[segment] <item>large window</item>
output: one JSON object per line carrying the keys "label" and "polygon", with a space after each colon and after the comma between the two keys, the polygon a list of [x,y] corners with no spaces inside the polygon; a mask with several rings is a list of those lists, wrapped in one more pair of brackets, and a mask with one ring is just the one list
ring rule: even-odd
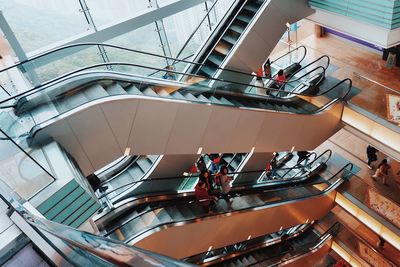
{"label": "large window", "polygon": [[80,11],[81,7],[78,0],[53,0],[49,1],[41,0],[0,0],[0,8],[14,33],[25,51],[29,52],[63,40],[84,32],[88,30],[89,26],[84,15]]}

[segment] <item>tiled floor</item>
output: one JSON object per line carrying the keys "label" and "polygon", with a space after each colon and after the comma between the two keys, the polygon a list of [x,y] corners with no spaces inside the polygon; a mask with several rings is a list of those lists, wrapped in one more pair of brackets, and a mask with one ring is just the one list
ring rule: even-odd
{"label": "tiled floor", "polygon": [[[387,119],[387,105],[386,94],[400,95],[400,68],[396,67],[388,70],[385,66],[386,62],[381,59],[381,52],[356,44],[338,37],[328,35],[322,38],[315,37],[313,32],[314,26],[311,22],[306,21],[299,30],[298,35],[298,45],[304,45],[307,49],[307,62],[326,54],[331,58],[331,65],[335,66],[335,70],[328,75],[340,79],[351,78],[353,82],[354,87],[361,89],[360,93],[351,99],[351,102],[366,109],[383,118]],[[276,56],[288,51],[287,45],[279,44],[273,52],[271,58],[276,58]],[[378,82],[376,83],[370,81],[370,80]],[[368,81],[365,77],[370,78]]]}
{"label": "tiled floor", "polygon": [[[393,160],[391,164],[394,166],[389,174],[388,185],[383,185],[380,180],[375,181],[370,177],[375,171],[368,169],[366,162],[366,148],[368,144],[365,140],[361,139],[345,129],[342,129],[328,140],[315,149],[319,154],[327,149],[331,149],[335,153],[339,154],[346,159],[362,169],[357,174],[357,178],[361,179],[363,183],[371,187],[384,196],[400,204],[400,185],[399,181],[400,177],[397,174],[398,163]],[[378,155],[379,159],[383,159],[387,156],[379,152]]]}

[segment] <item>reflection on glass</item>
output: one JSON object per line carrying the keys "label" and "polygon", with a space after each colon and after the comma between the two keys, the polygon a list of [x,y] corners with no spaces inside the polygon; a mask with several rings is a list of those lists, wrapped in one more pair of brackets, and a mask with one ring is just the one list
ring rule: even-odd
{"label": "reflection on glass", "polygon": [[81,8],[79,1],[74,1],[54,0],[50,1],[34,0],[11,0],[7,1],[0,1],[0,8],[21,45],[27,52],[32,51],[73,36],[74,35],[87,31],[89,27],[84,15],[80,10]]}
{"label": "reflection on glass", "polygon": [[155,8],[150,6],[149,1],[137,0],[121,0],[117,1],[101,0],[85,0],[90,10],[90,13],[94,21],[95,25],[99,28],[108,24],[114,24],[119,22],[139,15],[147,12]]}
{"label": "reflection on glass", "polygon": [[1,153],[0,162],[0,179],[8,185],[14,191],[24,198],[29,198],[52,182],[53,178],[48,174],[36,163],[24,153],[13,143],[2,134],[0,134],[0,149]]}
{"label": "reflection on glass", "polygon": [[[109,44],[125,47],[132,48],[136,50],[148,52],[160,55],[163,55],[163,52],[159,37],[156,31],[155,22],[125,34],[106,42]],[[105,48],[109,60],[112,62],[128,62],[132,64],[137,64],[150,67],[159,68],[164,68],[167,64],[164,58],[150,56],[117,49]],[[146,76],[155,71],[143,68],[139,68],[134,71],[134,73],[130,67],[132,73]],[[123,71],[124,67],[119,67],[118,70]]]}

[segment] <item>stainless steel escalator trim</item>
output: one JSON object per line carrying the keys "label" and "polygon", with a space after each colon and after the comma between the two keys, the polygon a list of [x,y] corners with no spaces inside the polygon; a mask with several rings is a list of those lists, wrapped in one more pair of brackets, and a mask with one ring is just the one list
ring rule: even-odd
{"label": "stainless steel escalator trim", "polygon": [[158,165],[163,158],[164,155],[159,155],[152,165],[143,175],[138,182],[130,186],[124,190],[124,192],[115,197],[109,200],[113,203],[116,202],[118,202],[118,199],[123,197],[128,194],[129,194],[142,184],[152,173],[153,171]]}
{"label": "stainless steel escalator trim", "polygon": [[260,210],[280,206],[287,205],[302,200],[315,198],[327,195],[331,193],[340,185],[345,181],[343,178],[340,178],[337,180],[321,192],[311,196],[305,197],[301,197],[293,199],[280,202],[271,203],[255,207],[249,208],[244,208],[239,210],[231,211],[226,213],[214,214],[206,214],[203,216],[192,219],[183,220],[172,222],[167,222],[159,224],[143,230],[136,233],[131,237],[125,240],[124,242],[130,245],[132,245],[141,240],[155,233],[168,228],[172,227],[185,225],[218,218],[226,217],[235,214],[243,213]]}
{"label": "stainless steel escalator trim", "polygon": [[[153,96],[137,95],[113,95],[99,98],[89,101],[82,105],[60,114],[55,117],[45,121],[36,125],[30,130],[30,135],[33,139],[37,132],[53,123],[54,123],[71,115],[82,111],[86,109],[96,105],[113,101],[131,99],[139,99],[156,100],[161,101],[191,104],[213,105],[222,106],[228,108],[237,108],[245,110],[261,111],[266,112],[283,113],[301,115],[316,115],[322,112],[340,100],[340,98],[337,98],[330,101],[322,107],[313,112],[302,114],[295,113],[288,111],[278,111],[274,110],[251,107],[238,107],[224,104],[220,103],[207,103],[199,101],[193,101],[171,98],[157,97]],[[120,73],[116,73],[116,75],[131,76],[137,76]],[[104,72],[112,76],[111,72]],[[124,80],[128,82],[131,80]]]}
{"label": "stainless steel escalator trim", "polygon": [[[201,264],[201,266],[207,266],[233,259],[234,258],[239,257],[245,254],[265,248],[279,243],[281,242],[281,238],[279,237],[273,237],[267,242],[263,242],[253,246],[247,249],[242,251],[236,252],[226,255],[216,255],[207,259],[200,263],[196,261],[196,264]],[[300,225],[301,227],[300,229],[295,231],[293,235],[292,233],[288,239],[289,240],[298,236],[306,231],[312,227],[313,223],[312,221],[311,223],[305,226]],[[188,257],[184,259],[181,260],[186,261],[187,261],[187,259],[192,257]],[[293,226],[295,227],[299,226],[298,224],[297,226]],[[196,256],[198,255],[193,255]]]}
{"label": "stainless steel escalator trim", "polygon": [[[166,192],[160,192],[152,194],[142,195],[128,198],[119,202],[115,204],[113,210],[109,210],[105,209],[101,213],[94,216],[93,218],[96,223],[100,225],[107,224],[108,221],[112,221],[116,217],[120,216],[120,214],[125,212],[132,207],[147,203],[155,202],[178,199],[179,198],[194,198],[194,190],[183,190],[176,193]],[[302,176],[295,180],[291,180],[281,181],[279,180],[268,182],[259,183],[251,185],[240,185],[232,187],[231,193],[234,193],[238,191],[249,190],[262,190],[265,192],[269,190],[284,190],[288,188],[274,189],[268,188],[272,186],[283,185],[290,185],[291,184],[296,185],[304,183],[309,179],[313,177],[309,176]],[[304,184],[307,185],[320,184],[323,182],[310,182],[310,184]]]}

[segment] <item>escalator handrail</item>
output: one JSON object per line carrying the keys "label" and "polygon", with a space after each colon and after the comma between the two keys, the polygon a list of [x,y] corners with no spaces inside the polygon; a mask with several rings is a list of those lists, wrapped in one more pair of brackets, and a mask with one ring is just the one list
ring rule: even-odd
{"label": "escalator handrail", "polygon": [[[283,202],[285,202],[302,199],[319,195],[323,195],[329,192],[334,188],[347,179],[347,177],[340,177],[333,183],[329,183],[329,182],[349,166],[351,166],[351,171],[353,167],[353,163],[348,163],[337,172],[328,179],[324,181],[320,182],[315,182],[307,184],[306,186],[310,186],[318,184],[330,184],[326,188],[322,190],[318,193],[311,196],[302,196],[288,200],[283,200]],[[119,224],[117,228],[119,228],[125,225],[130,221],[142,215],[153,211],[153,209],[149,209],[135,217],[130,219],[126,222]],[[287,190],[287,188],[276,188],[278,189],[267,190],[263,191],[264,193],[268,191],[280,191]],[[160,208],[160,207],[156,206],[155,209]],[[187,196],[187,193],[185,193],[185,196]],[[250,208],[246,208],[244,210],[248,209]],[[271,204],[269,203],[270,204],[265,204],[267,205]]]}
{"label": "escalator handrail", "polygon": [[[40,85],[34,87],[23,92],[17,94],[10,98],[8,98],[0,102],[0,104],[15,98],[23,96],[28,96],[42,91],[47,89],[46,85],[51,85],[55,84],[60,80],[81,72],[94,68],[102,67],[107,66],[124,66],[137,67],[146,69],[161,70],[166,71],[155,67],[150,67],[144,66],[137,64],[121,62],[109,62],[107,63],[103,63],[95,64],[78,69],[70,72],[48,81]],[[197,78],[204,78],[210,80],[228,83],[235,84],[243,86],[250,86],[262,89],[267,89],[264,87],[259,87],[249,84],[231,81],[218,78],[209,78],[202,76],[194,74],[188,74],[176,71],[171,71],[172,73],[185,75]],[[287,91],[273,88],[268,88],[269,90],[277,92],[287,93]],[[291,93],[297,95],[303,95],[300,93]],[[112,73],[118,73],[116,72],[109,72]],[[156,77],[152,79],[157,79]],[[327,90],[330,91],[331,89]]]}
{"label": "escalator handrail", "polygon": [[[107,179],[99,184],[102,186],[110,182],[118,177],[123,173],[129,169],[132,165],[136,163],[136,162],[139,158],[139,156],[132,156],[128,163],[121,167],[117,172]],[[104,176],[99,174],[99,175],[96,176]],[[106,171],[104,171],[100,174],[102,174]]]}
{"label": "escalator handrail", "polygon": [[[168,222],[153,226],[136,233],[132,236],[127,239],[123,242],[128,243],[143,234],[156,229],[165,229],[166,225],[179,223],[180,225],[185,222],[198,222],[203,217],[214,216],[217,214],[205,214],[205,215],[198,217],[195,219],[184,219],[173,221],[168,221]],[[288,200],[278,201],[277,202],[287,203],[288,202],[297,201],[308,198],[327,194],[329,192],[334,188],[338,186],[346,179],[341,177],[329,186],[316,194],[304,196],[296,197]],[[154,211],[154,209],[158,209],[162,207],[156,207],[153,209],[146,210],[146,211],[125,223],[124,225],[130,221],[143,215]],[[243,212],[243,211],[252,209],[255,207],[247,207],[249,208],[244,208],[237,210],[227,212],[231,215],[236,212]],[[340,171],[329,179],[327,181],[333,179],[336,175],[340,173]],[[267,206],[271,205],[276,202],[274,202],[263,205]],[[350,163],[341,169],[348,167],[349,164],[354,165]],[[282,190],[281,188],[276,190]]]}
{"label": "escalator handrail", "polygon": [[[129,63],[121,62],[109,62],[107,63],[103,63],[95,64],[83,67],[79,69],[72,71],[50,80],[45,82],[40,85],[32,87],[32,88],[20,93],[14,95],[10,98],[0,101],[0,104],[19,97],[24,96],[29,96],[47,89],[46,85],[55,85],[58,81],[78,73],[82,73],[84,71],[95,68],[109,66],[123,66],[136,67],[161,71],[165,71],[165,69],[159,69],[161,68],[143,66],[138,64]],[[249,86],[265,89],[265,87],[259,87],[249,84],[230,81],[225,80],[217,78],[210,78],[194,74],[188,74],[176,71],[171,71],[172,73],[185,75],[197,78],[204,78],[210,80],[218,81],[227,83],[231,83],[240,85]],[[282,92],[288,92],[286,91],[273,88],[270,88],[271,91]],[[112,73],[118,74],[118,72],[108,71]],[[302,94],[292,93],[296,95],[300,95]],[[125,74],[124,72],[119,74]],[[152,79],[158,79],[157,77]],[[0,107],[1,109],[6,107]]]}
{"label": "escalator handrail", "polygon": [[[0,73],[4,72],[13,68],[18,67],[38,59],[63,50],[76,47],[85,47],[83,46],[93,47],[97,46],[113,48],[151,56],[171,60],[182,62],[190,64],[201,65],[202,67],[202,64],[166,56],[159,55],[154,53],[146,52],[138,50],[123,47],[109,44],[105,44],[93,42],[88,42],[86,43],[80,43],[63,46],[45,52],[41,54],[36,55],[30,58],[4,68],[0,70]],[[18,93],[0,101],[0,104],[4,103],[8,101],[16,98],[32,90],[39,88],[48,84],[52,81],[56,81],[60,78],[65,77],[71,74],[76,73],[76,71],[71,71],[71,72],[64,74],[49,81],[43,82],[43,83],[28,90],[20,93]],[[237,73],[249,75],[255,77],[254,75],[248,73],[235,70],[223,69],[224,70]],[[157,72],[162,71],[167,71],[164,69],[156,69]],[[190,74],[174,72],[178,74],[188,75]],[[79,70],[82,71],[83,67]],[[284,55],[288,55],[290,53]]]}
{"label": "escalator handrail", "polygon": [[[285,82],[284,82],[280,85],[279,89],[282,90],[281,87],[282,89],[285,85],[290,84],[296,82],[303,82],[303,78],[320,69],[322,69],[321,73],[323,74],[319,79],[317,83],[317,84],[323,80],[325,76],[326,70],[323,66],[318,66],[309,71],[305,73],[301,76],[300,77],[296,77],[297,78],[293,80],[289,79]],[[284,91],[288,94],[296,94],[295,92],[291,91]],[[300,71],[304,69],[305,68],[302,68],[298,70]],[[265,88],[266,90],[270,90],[270,88]],[[291,75],[290,77],[294,77],[296,76]],[[318,94],[314,95],[312,96],[318,96]]]}
{"label": "escalator handrail", "polygon": [[[157,202],[157,199],[161,196],[163,196],[162,200],[174,200],[182,197],[192,199],[194,198],[194,191],[186,191],[184,192],[178,192],[174,193],[168,192],[158,192],[149,196],[149,194],[140,195],[133,198],[132,197],[116,202],[117,206],[103,214],[98,219],[106,217],[110,214],[115,210],[118,210],[118,214],[126,209],[122,207],[129,203],[136,202],[139,204],[143,204],[147,202],[150,197],[150,199],[155,198]],[[313,186],[319,184],[326,184],[331,185],[324,190],[320,192],[321,195],[324,194],[340,183],[344,181],[344,178],[339,178],[333,185],[328,182],[335,177],[350,165],[348,164],[345,166],[330,178],[324,181],[316,181],[307,183],[305,186]],[[263,192],[275,191],[280,191],[287,190],[287,186],[273,189],[263,190]],[[172,198],[163,198],[167,195],[172,195]],[[295,188],[299,184],[297,183],[291,185]],[[241,186],[237,187],[241,189]],[[235,187],[232,188],[234,191]],[[112,215],[113,217],[116,215]],[[105,219],[108,221],[109,219]],[[98,197],[101,198],[102,196]],[[126,224],[127,222],[123,223]]]}
{"label": "escalator handrail", "polygon": [[[280,264],[287,262],[296,258],[302,255],[305,255],[309,253],[312,253],[317,249],[321,248],[325,243],[320,241],[327,241],[336,235],[336,230],[337,232],[340,228],[340,223],[337,222],[331,226],[325,233],[318,237],[314,240],[306,243],[307,244],[302,245],[302,247],[306,247],[308,245],[317,244],[313,247],[308,248],[305,252],[294,255],[292,257],[288,258],[282,259],[272,265],[268,265],[271,267],[272,266],[280,266]],[[255,266],[273,258],[281,257],[287,253],[287,251],[286,251],[272,257],[262,259],[248,265],[246,266]]]}
{"label": "escalator handrail", "polygon": [[305,58],[307,54],[307,48],[303,45],[300,46],[282,55],[275,59],[270,62],[272,66],[273,63],[275,63],[286,56],[287,56],[292,53],[298,50],[303,49],[304,49],[304,52],[302,58],[296,63],[300,64]]}
{"label": "escalator handrail", "polygon": [[[143,182],[153,182],[169,180],[173,180],[182,179],[182,181],[185,179],[198,179],[200,173],[194,173],[196,174],[185,176],[164,177],[163,177],[147,179],[143,179],[125,184],[111,190],[105,193],[98,197],[99,199],[103,198],[112,193],[123,188],[132,186],[133,185]],[[226,174],[230,176],[236,175],[243,174],[255,173],[259,173],[262,174],[265,170],[252,170],[254,171],[250,171],[230,172]],[[292,169],[290,168],[280,168],[279,170]],[[215,174],[210,174],[210,177],[214,177],[217,175]],[[328,157],[328,160],[325,160],[325,164],[329,159]],[[240,184],[241,187],[244,184]],[[301,177],[295,177],[298,178],[303,178]],[[313,162],[309,163],[312,164]]]}
{"label": "escalator handrail", "polygon": [[[215,48],[222,38],[233,22],[237,16],[242,10],[244,6],[245,6],[248,1],[249,0],[244,0],[240,7],[232,19],[224,29],[222,33],[219,37],[218,39],[214,44],[210,50],[209,50],[207,55],[201,63],[203,65],[209,56]],[[245,29],[247,29],[248,26],[251,22],[247,24]],[[237,4],[240,5],[240,3]],[[252,21],[254,18],[253,16],[253,18]],[[197,71],[196,72],[197,74]]]}
{"label": "escalator handrail", "polygon": [[[328,149],[326,150],[318,156],[314,158],[315,159],[307,164],[309,166],[316,162],[319,159],[325,154],[329,153],[328,157],[323,161],[320,161],[324,164],[326,164],[330,159],[332,155],[332,150],[330,149]],[[296,175],[299,173],[295,174]]]}
{"label": "escalator handrail", "polygon": [[[303,159],[299,162],[298,162],[293,166],[289,168],[288,169],[283,175],[280,175],[280,177],[284,177],[291,171],[295,169],[300,168],[302,162],[305,162],[303,161],[310,159],[308,158],[312,156],[310,155],[315,155],[316,158],[317,156],[318,155],[314,152],[311,152],[307,157]],[[308,164],[306,165],[311,165],[314,161],[314,160],[312,161]]]}
{"label": "escalator handrail", "polygon": [[349,86],[347,91],[344,95],[340,97],[341,100],[346,101],[347,101],[346,97],[350,94],[352,87],[352,80],[349,78],[345,78],[345,79],[340,81],[332,87],[329,89],[325,91],[320,94],[315,95],[318,96],[320,96],[324,95],[338,87],[340,85],[348,81],[349,82]]}
{"label": "escalator handrail", "polygon": [[323,59],[323,58],[327,58],[327,61],[326,66],[319,66],[322,67],[324,70],[325,73],[328,68],[330,64],[330,57],[327,55],[323,55],[318,58],[307,64],[308,65],[303,66],[299,69],[293,73],[292,72],[291,77],[300,72],[300,71],[305,69],[315,63]]}
{"label": "escalator handrail", "polygon": [[[215,255],[215,251],[223,249],[229,250],[227,248],[237,244],[232,244],[222,248],[216,248],[210,251],[204,252],[182,259],[186,262],[191,261],[192,258],[203,257],[202,261],[195,262],[195,264],[200,265],[206,262],[208,266],[230,260],[232,260],[243,255],[249,254],[255,251],[277,244],[281,241],[281,237],[284,233],[288,234],[287,233],[295,228],[297,229],[288,237],[289,240],[296,237],[300,235],[312,227],[313,222],[306,224],[302,224],[287,228],[280,231],[265,235],[261,237],[263,241],[260,243],[254,245],[254,239],[260,239],[260,237],[237,243],[244,246],[245,250],[235,251],[230,252],[230,254]],[[279,235],[279,241],[274,242],[272,243],[264,240],[266,236],[271,236],[271,234],[275,234]],[[208,253],[214,254],[213,259],[206,259]],[[253,243],[249,248],[248,246],[248,242]],[[278,237],[272,237],[272,239],[278,239]]]}

